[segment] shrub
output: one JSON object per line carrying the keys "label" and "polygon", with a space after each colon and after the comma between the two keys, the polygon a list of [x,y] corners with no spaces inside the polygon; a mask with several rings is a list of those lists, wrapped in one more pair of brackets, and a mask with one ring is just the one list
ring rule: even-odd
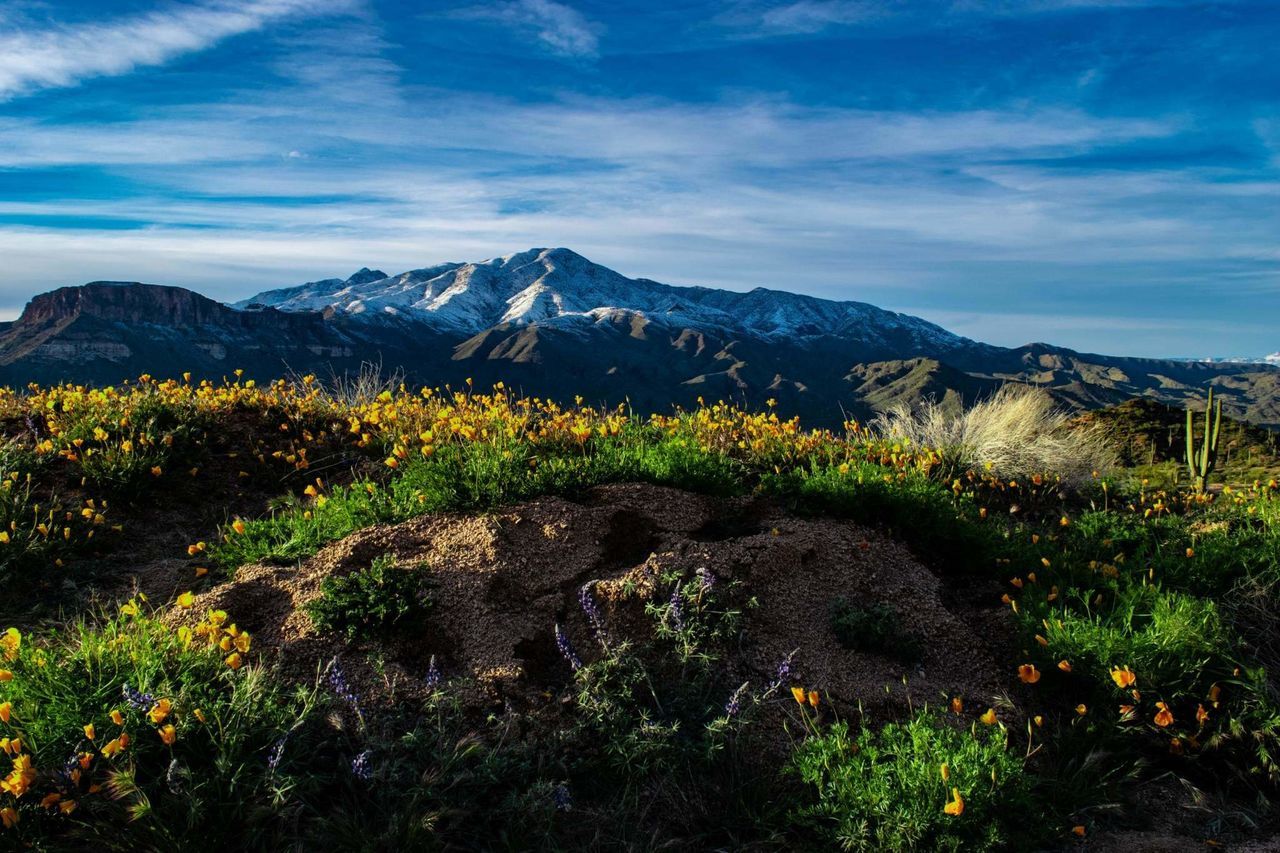
{"label": "shrub", "polygon": [[341,576],[331,576],[322,581],[320,597],[307,605],[307,611],[318,631],[345,634],[349,640],[370,636],[385,637],[423,617],[428,607],[423,591],[422,576],[414,570],[398,567],[393,556],[385,555],[374,560],[369,568]]}
{"label": "shrub", "polygon": [[[1047,827],[1035,826],[1031,784],[1020,756],[1007,747],[1005,730],[997,726],[960,729],[928,710],[903,723],[891,723],[876,731],[864,726],[852,733],[847,722],[838,722],[798,743],[788,768],[808,785],[814,802],[793,812],[794,820],[817,831],[828,844],[852,851],[909,850],[988,850],[1007,847],[1017,840],[1023,826],[1043,832]],[[958,815],[946,812],[947,804],[955,802],[956,792],[963,804]]]}
{"label": "shrub", "polygon": [[1078,489],[1092,480],[1094,470],[1102,472],[1114,467],[1116,456],[1099,425],[1070,426],[1071,416],[1059,408],[1045,391],[1010,384],[966,411],[958,412],[931,401],[912,409],[901,405],[879,416],[874,425],[882,435],[920,447],[933,448],[942,454],[946,476],[987,467],[998,476],[1007,477],[1036,473],[1052,473],[1061,477],[1065,485]]}
{"label": "shrub", "polygon": [[887,655],[909,664],[919,663],[923,656],[923,646],[918,638],[902,630],[897,612],[891,607],[882,603],[861,607],[841,598],[833,600],[830,609],[830,624],[841,646],[855,651]]}

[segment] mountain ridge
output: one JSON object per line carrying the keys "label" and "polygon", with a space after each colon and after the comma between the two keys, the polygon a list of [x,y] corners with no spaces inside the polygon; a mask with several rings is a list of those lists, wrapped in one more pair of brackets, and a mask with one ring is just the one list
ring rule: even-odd
{"label": "mountain ridge", "polygon": [[1133,358],[1084,353],[1042,342],[1008,349],[965,338],[920,318],[853,301],[836,301],[762,287],[740,292],[628,278],[565,248],[534,249],[473,263],[448,262],[392,275],[364,267],[352,276],[269,290],[228,306],[180,287],[124,282],[95,282],[36,295],[18,319],[0,327],[0,381],[19,386],[31,381],[117,382],[130,375],[182,372],[217,378],[237,368],[266,379],[291,371],[327,375],[353,372],[369,361],[404,371],[408,380],[431,385],[505,382],[528,393],[664,411],[705,399],[729,399],[753,407],[772,400],[779,410],[822,426],[930,397],[960,408],[1009,381],[1038,385],[1072,409],[1090,409],[1141,396],[1175,406],[1195,403],[1213,386],[1233,414],[1265,425],[1280,426],[1280,369],[1269,365]]}

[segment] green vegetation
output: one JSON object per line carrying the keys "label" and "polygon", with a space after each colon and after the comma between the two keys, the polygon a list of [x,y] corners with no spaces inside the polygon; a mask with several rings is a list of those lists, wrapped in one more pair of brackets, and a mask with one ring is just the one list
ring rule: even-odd
{"label": "green vegetation", "polygon": [[386,637],[420,621],[429,609],[421,575],[415,569],[398,567],[393,556],[384,555],[375,559],[369,568],[340,576],[330,576],[321,583],[321,595],[305,609],[320,632],[344,634],[348,639]]}
{"label": "green vegetation", "polygon": [[856,651],[888,655],[909,664],[915,664],[921,660],[924,651],[920,640],[900,629],[897,611],[888,605],[879,603],[861,607],[842,599],[836,599],[831,603],[830,614],[831,626],[839,642],[845,647]]}
{"label": "green vegetation", "polygon": [[[188,547],[193,589],[149,616],[145,601],[128,598],[60,624],[21,624],[0,639],[0,745],[12,767],[0,780],[0,822],[29,848],[173,849],[192,836],[221,849],[655,848],[1036,849],[1134,822],[1134,791],[1153,780],[1176,779],[1214,813],[1213,837],[1268,823],[1280,775],[1280,601],[1280,489],[1264,481],[1182,490],[1126,469],[1093,475],[1098,437],[1062,438],[1064,425],[1021,397],[1016,411],[1040,411],[1033,456],[992,439],[992,427],[1014,416],[989,407],[959,432],[936,411],[922,427],[900,412],[887,433],[803,431],[797,424],[719,404],[668,417],[644,418],[494,394],[386,389],[340,401],[305,381],[290,385],[150,383],[114,394],[67,387],[0,397],[6,432],[0,561],[20,607],[58,596],[56,584],[96,550],[124,553],[151,534],[138,514],[180,495],[169,471],[214,468],[236,481],[272,482],[279,497],[254,509],[218,507],[225,523]],[[241,627],[263,618],[258,598],[218,599],[233,570],[287,572],[328,544],[369,527],[441,512],[478,512],[548,494],[584,501],[594,485],[643,481],[721,497],[762,499],[807,519],[845,519],[904,542],[952,596],[980,600],[1000,638],[1001,683],[984,695],[911,698],[901,716],[863,713],[874,696],[842,695],[806,679],[803,661],[785,657],[767,674],[743,664],[761,602],[750,577],[680,569],[634,557],[607,590],[580,576],[556,595],[557,622],[518,648],[530,679],[503,693],[450,657],[415,658],[409,625],[447,644],[473,627],[426,620],[428,570],[379,557],[351,574],[326,577],[306,610],[319,633],[277,640],[305,647],[307,667],[285,668]],[[804,620],[828,619],[840,644],[868,655],[921,663],[922,641],[903,628],[914,602],[835,601]],[[99,538],[106,506],[84,488],[127,496],[118,537]],[[1243,471],[1235,426],[1223,419],[1220,476]],[[220,447],[208,425],[241,422],[254,442],[245,450]],[[933,448],[910,439],[926,431],[969,436],[961,446]],[[953,669],[975,665],[962,650],[929,647]],[[1034,461],[1057,460],[1070,477]]]}

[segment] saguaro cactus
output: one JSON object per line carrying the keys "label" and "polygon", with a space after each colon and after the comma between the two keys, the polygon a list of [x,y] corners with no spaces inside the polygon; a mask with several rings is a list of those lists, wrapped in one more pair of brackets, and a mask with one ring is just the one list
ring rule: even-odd
{"label": "saguaro cactus", "polygon": [[1193,438],[1194,412],[1189,408],[1186,413],[1186,460],[1190,475],[1197,491],[1202,493],[1207,487],[1209,475],[1213,472],[1216,464],[1222,413],[1222,405],[1220,400],[1215,400],[1213,389],[1210,387],[1205,413],[1204,431],[1201,447],[1197,449]]}

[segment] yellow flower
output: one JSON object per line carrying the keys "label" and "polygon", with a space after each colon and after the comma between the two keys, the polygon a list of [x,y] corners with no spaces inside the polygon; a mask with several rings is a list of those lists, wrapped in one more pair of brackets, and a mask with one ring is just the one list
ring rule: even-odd
{"label": "yellow flower", "polygon": [[950,780],[950,772],[949,767],[946,763],[942,763],[940,767],[940,773],[941,777],[944,782]]}
{"label": "yellow flower", "polygon": [[1155,724],[1161,727],[1166,727],[1170,725],[1174,722],[1174,718],[1171,712],[1163,701],[1155,703],[1158,710],[1154,718]]}
{"label": "yellow flower", "polygon": [[202,709],[196,708],[192,712],[196,719],[203,724],[207,722],[206,716]]}
{"label": "yellow flower", "polygon": [[12,705],[10,701],[6,701],[0,704],[0,720],[6,724],[10,722],[12,711]]}
{"label": "yellow flower", "polygon": [[176,602],[177,606],[184,609],[191,608],[194,604],[194,595],[190,590],[182,593],[177,597]]}
{"label": "yellow flower", "polygon": [[110,718],[115,725],[120,726],[124,726],[124,718],[122,713],[117,709],[110,711]]}
{"label": "yellow flower", "polygon": [[246,531],[246,527],[243,521],[237,518],[232,524],[232,529],[238,534],[242,534]]}
{"label": "yellow flower", "polygon": [[12,681],[14,676],[12,671],[0,669],[0,682],[7,682]]}
{"label": "yellow flower", "polygon": [[1059,661],[1057,665],[1060,670],[1066,673],[1070,673],[1072,670],[1072,666],[1069,661],[1065,660]]}
{"label": "yellow flower", "polygon": [[1023,664],[1018,667],[1018,676],[1023,683],[1029,684],[1033,684],[1039,681],[1041,677],[1041,673],[1036,668],[1033,664]]}
{"label": "yellow flower", "polygon": [[1075,709],[1077,714],[1080,716],[1086,715],[1088,710],[1086,705],[1082,703],[1077,705]]}
{"label": "yellow flower", "polygon": [[807,695],[808,702],[810,706],[816,708],[820,700],[819,693],[814,690],[810,690]]}
{"label": "yellow flower", "polygon": [[965,805],[964,801],[960,794],[958,788],[952,788],[952,799],[944,807],[944,813],[953,816],[959,816],[963,813]]}
{"label": "yellow flower", "polygon": [[955,714],[961,714],[963,707],[963,703],[961,697],[957,696],[951,699],[950,704],[950,710]]}
{"label": "yellow flower", "polygon": [[0,819],[6,829],[14,827],[19,821],[19,814],[13,807],[6,807],[0,810]]}
{"label": "yellow flower", "polygon": [[167,698],[160,698],[147,714],[152,723],[158,724],[162,723],[168,716],[172,709],[172,701]]}
{"label": "yellow flower", "polygon": [[158,730],[158,734],[164,743],[171,746],[176,741],[176,729],[171,723]]}
{"label": "yellow flower", "polygon": [[225,658],[225,662],[227,666],[234,670],[238,670],[242,665],[242,660],[239,652],[234,652]]}
{"label": "yellow flower", "polygon": [[16,628],[10,627],[0,637],[0,649],[2,649],[6,660],[12,661],[16,659],[18,655],[21,643],[21,634]]}
{"label": "yellow flower", "polygon": [[83,729],[86,738],[92,741],[96,739],[96,730],[94,724],[91,723],[84,726]]}
{"label": "yellow flower", "polygon": [[1111,670],[1111,676],[1116,685],[1121,689],[1125,689],[1130,687],[1136,683],[1136,676],[1128,666]]}
{"label": "yellow flower", "polygon": [[997,723],[998,719],[995,711],[990,707],[979,719],[984,724],[989,726]]}
{"label": "yellow flower", "polygon": [[805,690],[802,688],[794,685],[791,689],[793,697],[798,704],[803,705],[806,703],[807,696]]}

